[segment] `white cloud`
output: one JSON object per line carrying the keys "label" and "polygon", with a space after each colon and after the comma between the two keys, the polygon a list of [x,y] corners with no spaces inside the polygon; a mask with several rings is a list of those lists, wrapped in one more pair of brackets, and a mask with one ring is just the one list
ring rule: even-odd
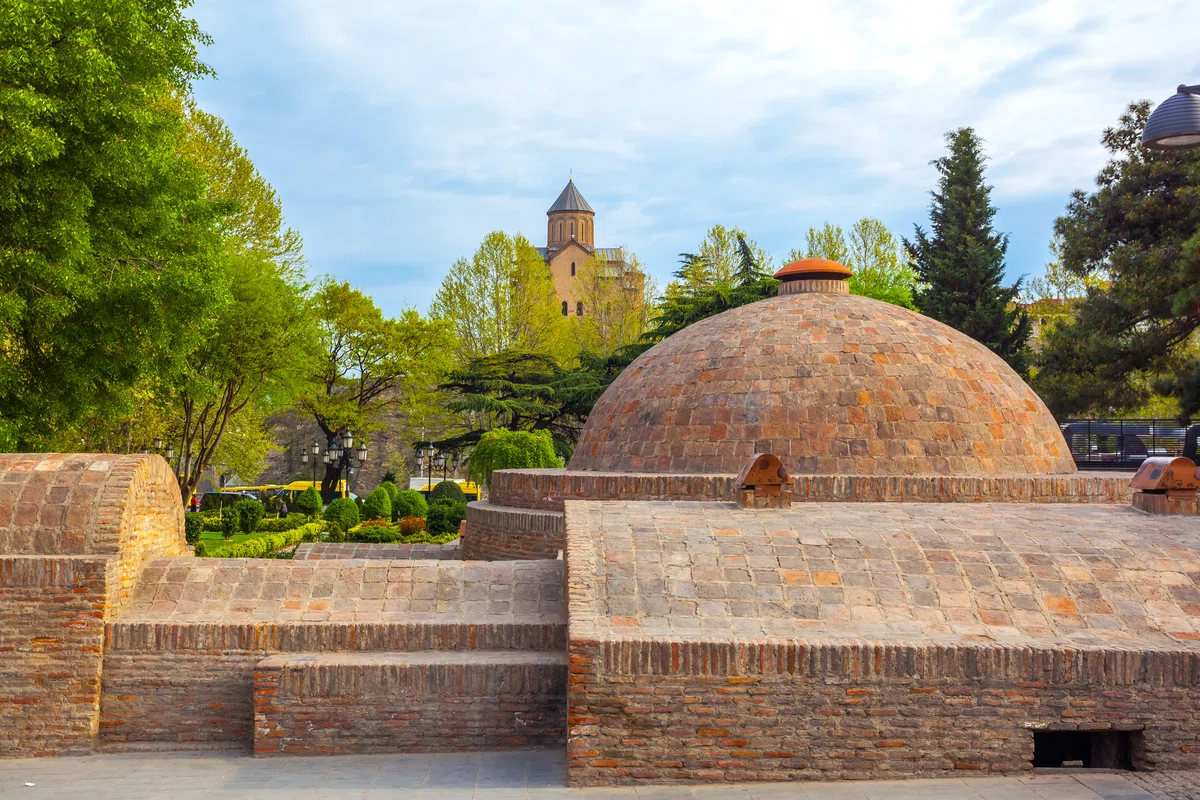
{"label": "white cloud", "polygon": [[[601,243],[623,242],[669,273],[675,255],[717,220],[766,230],[875,213],[922,212],[945,130],[972,124],[986,140],[998,202],[1015,204],[1089,185],[1104,157],[1097,138],[1132,98],[1164,99],[1178,82],[1199,77],[1195,32],[1200,17],[1192,0],[1150,4],[1077,0],[1031,3],[930,0],[923,2],[688,2],[560,3],[280,0],[258,13],[255,30],[240,33],[245,7],[230,0],[198,9],[202,24],[218,36],[216,68],[224,57],[272,59],[305,108],[293,113],[316,128],[275,132],[298,141],[271,156],[295,159],[280,172],[321,176],[283,197],[352,198],[353,202],[312,215],[320,232],[305,231],[311,245],[346,258],[401,246],[443,269],[490,228],[507,226],[541,237],[544,211],[571,167],[597,210]],[[331,125],[337,131],[328,142],[314,137]]]}

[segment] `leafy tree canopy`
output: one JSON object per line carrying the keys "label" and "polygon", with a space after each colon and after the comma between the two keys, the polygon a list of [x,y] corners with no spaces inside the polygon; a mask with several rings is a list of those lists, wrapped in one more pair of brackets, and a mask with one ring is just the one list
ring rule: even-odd
{"label": "leafy tree canopy", "polygon": [[904,240],[920,283],[914,298],[919,311],[957,329],[990,348],[1023,376],[1027,371],[1027,341],[1031,330],[1027,314],[1013,306],[1022,282],[1003,287],[1007,235],[995,232],[992,225],[995,211],[990,199],[991,188],[984,181],[984,161],[981,140],[970,127],[946,134],[949,154],[932,162],[939,175],[938,188],[932,192],[930,232],[916,225],[914,241]]}
{"label": "leafy tree canopy", "polygon": [[915,310],[913,294],[916,275],[912,268],[901,259],[899,242],[880,220],[869,218],[857,220],[851,229],[848,243],[841,227],[826,222],[822,228],[810,228],[806,235],[806,249],[793,249],[789,254],[789,261],[811,258],[824,258],[842,263],[854,271],[847,282],[850,293],[877,299]]}
{"label": "leafy tree canopy", "polygon": [[81,0],[70,3],[10,0],[0,12],[0,297],[0,446],[27,450],[61,443],[88,416],[108,419],[130,409],[133,386],[150,374],[168,375],[180,369],[199,333],[191,323],[224,300],[217,275],[221,245],[218,224],[227,209],[209,199],[202,170],[176,153],[184,123],[176,107],[193,79],[209,73],[196,54],[207,40],[194,22],[183,15],[187,0],[145,3],[137,0]]}
{"label": "leafy tree canopy", "polygon": [[1085,284],[1086,293],[1073,318],[1049,331],[1037,361],[1036,388],[1057,415],[1118,412],[1143,405],[1154,391],[1177,399],[1181,416],[1190,417],[1200,410],[1200,348],[1196,345],[1200,324],[1200,150],[1163,151],[1144,148],[1139,141],[1151,108],[1148,102],[1131,103],[1116,127],[1106,130],[1101,140],[1111,156],[1097,177],[1094,193],[1075,192],[1065,215],[1055,222],[1062,269]]}
{"label": "leafy tree canopy", "polygon": [[476,482],[490,486],[490,477],[496,469],[538,468],[554,468],[563,466],[563,460],[556,454],[552,439],[547,431],[513,431],[505,429],[495,429],[485,433],[472,452],[468,464],[470,479]]}
{"label": "leafy tree canopy", "polygon": [[510,236],[501,230],[487,235],[471,259],[458,259],[444,279],[430,307],[430,316],[452,326],[456,340],[453,352],[457,363],[464,364],[472,358],[495,355],[510,350],[545,353],[565,360],[574,350],[567,319],[562,316],[550,271],[538,250],[523,235]]}

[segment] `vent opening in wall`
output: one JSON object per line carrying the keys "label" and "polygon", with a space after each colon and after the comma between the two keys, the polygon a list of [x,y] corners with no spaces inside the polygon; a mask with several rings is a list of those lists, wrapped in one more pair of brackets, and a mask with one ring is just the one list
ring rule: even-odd
{"label": "vent opening in wall", "polygon": [[1141,731],[1035,731],[1033,767],[1038,768],[1072,768],[1122,770],[1133,770],[1134,738],[1141,735]]}

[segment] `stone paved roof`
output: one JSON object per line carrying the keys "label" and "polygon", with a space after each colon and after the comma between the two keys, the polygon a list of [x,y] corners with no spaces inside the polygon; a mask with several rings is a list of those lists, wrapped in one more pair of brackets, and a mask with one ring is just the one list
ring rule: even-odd
{"label": "stone paved roof", "polygon": [[852,640],[899,644],[976,642],[1005,645],[1179,649],[1200,650],[1200,518],[1152,517],[1118,505],[839,503],[803,503],[786,510],[743,510],[725,502],[566,502],[571,636],[732,641],[784,638],[820,642]]}
{"label": "stone paved roof", "polygon": [[898,306],[851,294],[788,294],[736,308],[687,327],[639,356],[607,389],[590,414],[569,467],[574,470],[679,473],[738,473],[755,451],[778,454],[789,471],[806,474],[927,475],[1032,475],[1073,473],[1077,470],[1052,415],[1028,385],[989,349],[952,328]]}
{"label": "stone paved roof", "polygon": [[483,623],[556,621],[563,619],[561,561],[532,562],[382,561],[359,559],[336,561],[286,561],[179,557],[154,560],[150,562],[120,623],[157,622],[183,623],[200,622],[409,622],[431,620],[446,623],[465,620]]}

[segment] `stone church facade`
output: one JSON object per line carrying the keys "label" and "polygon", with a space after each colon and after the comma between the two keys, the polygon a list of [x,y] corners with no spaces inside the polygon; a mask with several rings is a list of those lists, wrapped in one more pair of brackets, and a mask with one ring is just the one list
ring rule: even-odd
{"label": "stone church facade", "polygon": [[549,267],[554,280],[556,293],[564,316],[583,317],[589,310],[577,279],[583,266],[594,258],[609,262],[608,270],[613,278],[630,273],[620,248],[596,248],[594,242],[594,226],[595,212],[570,178],[568,183],[547,212],[547,246],[538,249]]}

